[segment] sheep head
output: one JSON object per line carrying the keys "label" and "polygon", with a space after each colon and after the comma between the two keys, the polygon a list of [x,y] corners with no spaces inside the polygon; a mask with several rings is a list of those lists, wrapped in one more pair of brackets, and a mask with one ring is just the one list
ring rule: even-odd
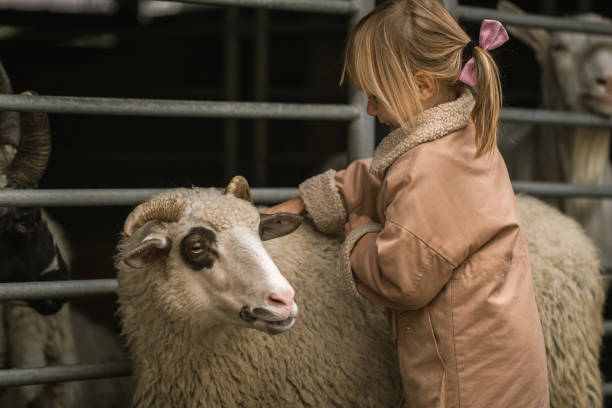
{"label": "sheep head", "polygon": [[194,326],[201,327],[224,324],[253,328],[272,334],[284,332],[293,326],[297,313],[293,288],[281,274],[262,244],[262,240],[287,234],[299,226],[302,217],[293,216],[261,217],[250,199],[250,190],[245,180],[238,176],[229,184],[224,195],[213,189],[180,189],[172,190],[135,208],[127,218],[124,227],[125,238],[120,245],[117,266],[121,273],[132,277],[132,285],[145,281],[154,282],[149,299],[162,307],[163,312],[172,315],[172,320],[195,319]]}
{"label": "sheep head", "polygon": [[[9,208],[0,219],[0,273],[0,282],[21,282],[66,280],[70,278],[68,267],[57,245],[46,221],[41,215],[41,208]],[[56,313],[66,301],[63,299],[28,300],[28,305],[41,314],[48,315]]]}
{"label": "sheep head", "polygon": [[[581,111],[588,111],[605,115],[612,115],[612,36],[559,31],[549,31],[539,28],[528,28],[508,25],[508,31],[533,49],[536,57],[542,68],[543,81],[549,81],[549,85],[545,85],[544,104],[547,108]],[[574,16],[575,19],[599,23],[612,23],[612,21],[599,15],[591,13]],[[510,1],[500,1],[497,6],[500,10],[518,13],[524,12]]]}
{"label": "sheep head", "polygon": [[[62,280],[70,278],[68,267],[43,216],[40,208],[0,207],[0,282],[20,282]],[[47,114],[34,112],[0,112],[0,188],[22,189],[36,187],[46,168],[51,148],[51,138]],[[41,314],[55,314],[66,301],[62,299],[28,300],[29,305]],[[12,93],[12,88],[4,67],[0,63],[0,93]],[[26,92],[28,96],[33,92]]]}

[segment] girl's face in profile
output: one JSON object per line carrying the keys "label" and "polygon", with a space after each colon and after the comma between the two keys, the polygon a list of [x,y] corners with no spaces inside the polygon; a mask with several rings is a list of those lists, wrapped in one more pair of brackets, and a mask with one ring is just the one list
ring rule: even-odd
{"label": "girl's face in profile", "polygon": [[368,100],[366,112],[372,116],[376,116],[379,122],[388,126],[392,132],[400,126],[396,121],[392,119],[391,115],[386,109],[382,103],[380,103],[374,95],[369,95]]}

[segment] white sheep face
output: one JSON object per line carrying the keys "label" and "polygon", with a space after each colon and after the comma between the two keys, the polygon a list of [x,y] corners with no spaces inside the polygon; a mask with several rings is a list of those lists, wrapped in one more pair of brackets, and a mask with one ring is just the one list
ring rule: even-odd
{"label": "white sheep face", "polygon": [[[156,302],[171,319],[190,319],[192,327],[208,327],[222,325],[236,325],[260,330],[272,334],[284,332],[293,326],[298,309],[294,299],[294,289],[282,275],[262,244],[259,215],[253,206],[234,197],[217,198],[215,202],[220,204],[213,207],[210,201],[199,202],[192,200],[189,208],[180,220],[172,223],[156,221],[151,221],[138,230],[129,240],[134,242],[125,247],[123,260],[128,267],[139,269],[147,269],[146,274],[153,274],[156,284],[152,296],[157,297]],[[224,222],[224,214],[232,213],[234,222]]]}
{"label": "white sheep face", "polygon": [[[556,31],[550,32],[543,29],[508,26],[508,30],[512,36],[516,37],[532,48],[541,66],[545,81],[550,81],[549,87],[557,87],[560,95],[554,97],[549,101],[543,101],[547,105],[553,105],[557,108],[575,111],[588,111],[605,115],[612,115],[612,37],[585,33]],[[574,17],[575,19],[597,23],[612,23],[611,20],[595,14],[582,14]],[[507,1],[501,1],[498,5],[499,10],[523,13],[521,9]]]}
{"label": "white sheep face", "polygon": [[[567,109],[578,111],[592,111],[599,114],[612,115],[612,38],[608,36],[589,35],[581,33],[558,32],[550,34],[548,56],[550,60],[563,95]],[[603,18],[593,15],[587,15],[580,18],[589,21],[604,22]]]}

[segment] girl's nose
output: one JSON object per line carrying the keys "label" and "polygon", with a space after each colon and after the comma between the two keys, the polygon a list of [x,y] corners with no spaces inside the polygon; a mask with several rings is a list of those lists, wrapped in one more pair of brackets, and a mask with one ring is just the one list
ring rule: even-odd
{"label": "girl's nose", "polygon": [[372,101],[368,100],[367,106],[366,109],[367,114],[369,114],[370,116],[374,116],[378,113],[377,112],[375,105]]}

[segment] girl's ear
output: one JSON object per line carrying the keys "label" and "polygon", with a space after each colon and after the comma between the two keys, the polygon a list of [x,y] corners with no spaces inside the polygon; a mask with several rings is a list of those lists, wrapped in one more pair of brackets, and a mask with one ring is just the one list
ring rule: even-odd
{"label": "girl's ear", "polygon": [[415,74],[415,78],[418,90],[419,97],[424,108],[426,109],[430,107],[436,94],[436,81],[430,73],[423,71],[417,71]]}

